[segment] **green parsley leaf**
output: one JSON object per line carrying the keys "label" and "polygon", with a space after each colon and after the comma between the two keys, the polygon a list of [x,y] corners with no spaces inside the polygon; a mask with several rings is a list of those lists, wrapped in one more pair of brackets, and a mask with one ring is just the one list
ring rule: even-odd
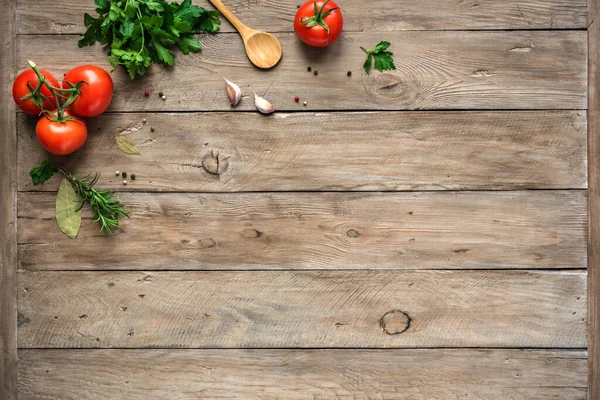
{"label": "green parsley leaf", "polygon": [[44,160],[39,166],[35,167],[30,171],[30,175],[33,183],[35,185],[42,183],[50,179],[54,174],[58,172],[58,169],[48,160]]}
{"label": "green parsley leaf", "polygon": [[369,73],[374,62],[375,69],[381,72],[385,70],[395,70],[396,68],[393,61],[393,53],[387,50],[390,45],[390,43],[386,41],[382,41],[372,50],[368,50],[361,46],[361,49],[367,53],[367,58],[363,66],[366,72]]}
{"label": "green parsley leaf", "polygon": [[108,57],[112,66],[124,68],[132,79],[144,73],[154,63],[172,66],[175,61],[171,46],[177,46],[184,55],[201,51],[201,47],[194,34],[202,32],[216,33],[220,26],[220,12],[210,11],[192,4],[192,0],[184,0],[180,3],[163,0],[94,0],[98,14],[96,18],[88,14],[84,14],[84,22],[87,29],[78,43],[80,47],[93,45],[96,41],[109,46]]}

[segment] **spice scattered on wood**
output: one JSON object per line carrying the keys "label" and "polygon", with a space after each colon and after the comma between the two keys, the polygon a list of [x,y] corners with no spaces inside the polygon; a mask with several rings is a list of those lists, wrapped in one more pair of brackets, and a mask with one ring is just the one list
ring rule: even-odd
{"label": "spice scattered on wood", "polygon": [[152,126],[150,129],[151,132],[154,132],[155,130]]}
{"label": "spice scattered on wood", "polygon": [[145,117],[142,121],[144,123],[148,122],[147,121]]}
{"label": "spice scattered on wood", "polygon": [[347,74],[348,77],[352,76],[352,71],[348,71]]}
{"label": "spice scattered on wood", "polygon": [[123,180],[123,185],[127,185],[127,180]]}
{"label": "spice scattered on wood", "polygon": [[303,104],[305,106],[307,106],[307,101],[304,101]]}
{"label": "spice scattered on wood", "polygon": [[125,152],[127,154],[137,155],[141,155],[141,154],[135,145],[127,135],[117,135],[115,137],[117,145],[121,151]]}
{"label": "spice scattered on wood", "polygon": [[166,96],[163,95],[161,98],[163,101],[166,100]]}
{"label": "spice scattered on wood", "polygon": [[126,172],[122,172],[121,176],[124,178],[128,177],[127,176],[127,173]]}
{"label": "spice scattered on wood", "polygon": [[147,98],[150,94],[150,92],[149,91],[145,91],[144,94]]}
{"label": "spice scattered on wood", "polygon": [[120,171],[116,170],[118,171],[115,171],[115,176],[119,176],[120,175]]}
{"label": "spice scattered on wood", "polygon": [[307,68],[308,73],[309,72],[313,71],[312,70],[312,69],[309,65]]}
{"label": "spice scattered on wood", "polygon": [[318,76],[318,72],[316,69],[314,72],[315,77],[316,76]]}
{"label": "spice scattered on wood", "polygon": [[132,173],[130,176],[131,181],[132,180],[135,180],[136,179],[136,175]]}
{"label": "spice scattered on wood", "polygon": [[164,95],[162,91],[158,93],[159,97],[161,97],[161,99]]}
{"label": "spice scattered on wood", "polygon": [[299,102],[299,96],[295,96],[294,100],[296,101],[294,102]]}

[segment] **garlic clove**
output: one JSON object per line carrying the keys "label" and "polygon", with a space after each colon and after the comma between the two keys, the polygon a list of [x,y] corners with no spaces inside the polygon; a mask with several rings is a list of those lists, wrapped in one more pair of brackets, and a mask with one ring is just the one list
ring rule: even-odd
{"label": "garlic clove", "polygon": [[274,112],[275,110],[275,106],[262,97],[259,97],[255,92],[255,105],[258,110],[262,113],[265,114],[269,114]]}
{"label": "garlic clove", "polygon": [[241,99],[241,90],[238,85],[226,79],[225,78],[226,83],[226,87],[229,100],[232,106],[236,106],[239,102]]}

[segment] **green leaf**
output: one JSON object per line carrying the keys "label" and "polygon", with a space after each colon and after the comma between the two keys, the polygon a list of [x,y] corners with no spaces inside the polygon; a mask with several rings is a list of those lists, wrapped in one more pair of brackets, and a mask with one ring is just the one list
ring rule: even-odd
{"label": "green leaf", "polygon": [[30,170],[30,174],[33,184],[36,185],[44,182],[50,179],[54,174],[58,172],[58,169],[48,160],[44,160],[40,165]]}
{"label": "green leaf", "polygon": [[385,51],[374,56],[375,63],[375,67],[378,71],[382,72],[384,70],[395,70],[396,68],[393,62],[392,56],[392,52]]}
{"label": "green leaf", "polygon": [[96,6],[104,11],[108,11],[108,10],[110,6],[110,1],[108,0],[94,0],[94,2]]}
{"label": "green leaf", "polygon": [[117,135],[116,137],[115,135],[117,145],[119,149],[128,154],[135,155],[141,155],[141,154],[129,137],[125,135]]}
{"label": "green leaf", "polygon": [[84,15],[84,24],[86,27],[87,28],[91,26],[97,19],[92,17],[90,14],[86,13]]}
{"label": "green leaf", "polygon": [[220,14],[218,11],[205,11],[197,20],[193,25],[193,33],[205,32],[214,33],[218,31],[220,27],[221,22],[219,18]]}
{"label": "green leaf", "polygon": [[60,185],[56,201],[56,220],[62,232],[72,239],[76,238],[80,228],[81,222],[81,201],[68,179],[64,177]]}
{"label": "green leaf", "polygon": [[390,42],[385,41],[381,41],[371,52],[376,54],[384,50],[385,50],[390,46]]}
{"label": "green leaf", "polygon": [[155,40],[153,38],[152,42],[157,54],[159,60],[170,66],[173,66],[174,62],[174,58],[172,53],[165,47],[161,44]]}
{"label": "green leaf", "polygon": [[120,33],[123,35],[124,39],[130,38],[135,28],[135,23],[131,20],[124,20],[122,24],[120,29]]}
{"label": "green leaf", "polygon": [[109,15],[109,19],[112,21],[117,21],[121,15],[122,13],[121,9],[114,3],[113,3],[110,8]]}
{"label": "green leaf", "polygon": [[144,3],[145,5],[149,10],[161,12],[165,11],[164,7],[162,3],[158,1],[149,1]]}
{"label": "green leaf", "polygon": [[192,36],[185,36],[180,39],[180,40],[178,44],[180,49],[183,54],[189,54],[190,52],[195,53],[201,51],[201,47],[200,44],[196,38]]}
{"label": "green leaf", "polygon": [[367,54],[367,58],[363,66],[363,67],[368,74],[372,68],[373,60],[375,68],[376,69],[381,72],[385,70],[394,70],[396,69],[395,65],[393,61],[393,53],[385,50],[390,47],[390,43],[386,41],[381,41],[374,49],[370,51],[362,47],[361,47]]}
{"label": "green leaf", "polygon": [[363,66],[363,67],[367,73],[369,73],[371,69],[372,65],[372,57],[371,53],[369,53],[365,62]]}

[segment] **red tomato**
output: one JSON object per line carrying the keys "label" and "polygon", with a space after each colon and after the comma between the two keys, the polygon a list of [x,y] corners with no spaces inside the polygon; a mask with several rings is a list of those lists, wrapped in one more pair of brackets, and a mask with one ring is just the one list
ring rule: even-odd
{"label": "red tomato", "polygon": [[[51,153],[57,155],[67,155],[81,148],[87,138],[87,128],[85,123],[79,119],[75,120],[70,120],[63,122],[56,122],[50,116],[44,115],[38,122],[36,126],[36,134],[39,141],[46,150]],[[72,116],[74,115],[65,111],[65,115]]]}
{"label": "red tomato", "polygon": [[343,25],[343,19],[341,11],[335,2],[327,0],[323,1],[309,0],[300,7],[296,14],[294,22],[294,28],[297,35],[303,42],[309,45],[317,47],[324,47],[336,41],[341,33]]}
{"label": "red tomato", "polygon": [[[12,94],[15,102],[21,110],[28,114],[39,115],[42,110],[41,108],[35,105],[33,99],[20,100],[21,98],[31,93],[31,92],[27,86],[28,82],[30,86],[35,89],[38,83],[38,78],[36,74],[32,69],[28,69],[17,76],[12,87]],[[40,93],[50,100],[43,100],[43,105],[43,109],[48,110],[56,109],[56,105],[53,97],[50,91],[46,86],[42,86]],[[59,86],[57,81],[47,70],[39,69],[40,73],[47,79],[52,86],[57,87]]]}
{"label": "red tomato", "polygon": [[114,86],[110,74],[102,68],[91,65],[81,65],[70,70],[64,77],[64,81],[75,84],[80,81],[86,82],[81,87],[81,93],[75,101],[71,104],[70,108],[78,115],[85,117],[94,117],[99,115],[106,111],[110,104],[112,99]]}

